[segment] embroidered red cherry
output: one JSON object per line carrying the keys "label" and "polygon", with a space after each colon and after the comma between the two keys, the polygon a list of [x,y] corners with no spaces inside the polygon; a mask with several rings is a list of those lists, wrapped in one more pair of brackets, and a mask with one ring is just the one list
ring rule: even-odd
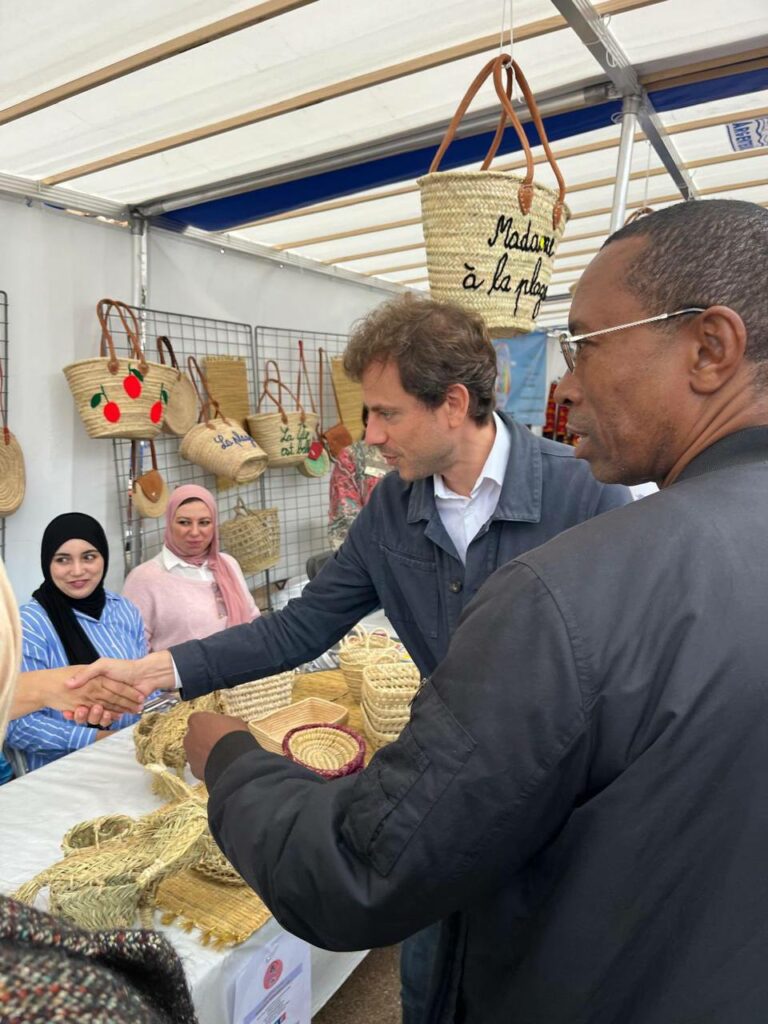
{"label": "embroidered red cherry", "polygon": [[321,442],[316,440],[311,443],[309,448],[307,457],[313,461],[317,460],[321,455],[323,451],[323,446]]}
{"label": "embroidered red cherry", "polygon": [[140,397],[142,390],[143,375],[136,369],[129,366],[129,372],[123,380],[123,387],[127,395],[134,400]]}
{"label": "embroidered red cherry", "polygon": [[158,400],[151,406],[150,415],[151,422],[158,423],[162,417],[163,407],[162,402]]}
{"label": "embroidered red cherry", "polygon": [[102,411],[105,418],[110,422],[114,423],[119,421],[121,414],[120,409],[116,402],[108,400],[108,397],[102,386],[99,391],[92,396],[90,400],[90,406],[94,409],[100,406],[103,397],[105,401]]}

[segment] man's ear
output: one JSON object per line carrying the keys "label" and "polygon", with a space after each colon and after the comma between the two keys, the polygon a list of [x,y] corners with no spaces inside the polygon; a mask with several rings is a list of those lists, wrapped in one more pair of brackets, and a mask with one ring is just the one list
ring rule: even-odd
{"label": "man's ear", "polygon": [[465,385],[457,383],[450,385],[447,389],[444,404],[447,411],[450,426],[459,426],[467,417],[469,406],[469,392]]}
{"label": "man's ear", "polygon": [[693,391],[698,394],[712,394],[721,388],[743,368],[746,356],[747,332],[743,320],[735,311],[725,306],[712,306],[699,316],[693,330],[696,345],[690,369],[690,380]]}

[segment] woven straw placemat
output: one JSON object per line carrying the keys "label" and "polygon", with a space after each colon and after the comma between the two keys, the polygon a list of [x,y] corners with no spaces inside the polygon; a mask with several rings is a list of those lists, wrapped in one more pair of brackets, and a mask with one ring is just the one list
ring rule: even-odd
{"label": "woven straw placemat", "polygon": [[161,922],[167,925],[174,924],[188,932],[198,929],[201,944],[220,949],[243,942],[268,921],[272,915],[258,895],[245,885],[227,885],[206,878],[191,870],[184,870],[167,879],[158,888],[154,903],[161,912]]}

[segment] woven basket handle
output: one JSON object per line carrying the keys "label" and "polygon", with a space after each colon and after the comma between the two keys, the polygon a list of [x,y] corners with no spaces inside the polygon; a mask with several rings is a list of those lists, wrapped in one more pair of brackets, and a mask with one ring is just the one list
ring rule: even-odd
{"label": "woven basket handle", "polygon": [[166,365],[164,353],[164,347],[167,352],[170,360],[170,364],[177,372],[181,377],[181,370],[174,350],[170,340],[167,336],[158,336],[156,342],[159,360],[161,364]]}
{"label": "woven basket handle", "polygon": [[109,299],[103,299],[98,302],[96,311],[101,327],[100,355],[105,356],[108,349],[109,357],[107,367],[110,373],[117,374],[119,365],[115,350],[114,341],[109,328],[109,316],[112,311],[116,312],[126,332],[133,357],[138,363],[140,372],[145,375],[147,371],[147,363],[139,341],[139,325],[134,311],[124,303],[119,300]]}
{"label": "woven basket handle", "polygon": [[1,362],[0,364],[0,417],[2,420],[4,445],[8,446],[11,442],[11,434],[8,427],[7,412],[5,400],[4,375]]}
{"label": "woven basket handle", "polygon": [[[548,137],[534,95],[520,66],[516,61],[511,61],[511,67],[517,82],[520,88],[546,154],[549,163],[558,183],[558,199],[553,208],[553,229],[557,229],[564,212],[566,188],[565,182],[549,143]],[[494,69],[494,82],[498,96],[507,113],[508,117],[515,114],[511,101],[502,88],[501,81],[501,68]],[[529,148],[526,154],[527,163],[532,160]]]}
{"label": "woven basket handle", "polygon": [[205,420],[208,426],[212,426],[211,419],[219,418],[229,422],[222,414],[218,403],[210,392],[206,376],[200,367],[195,356],[190,355],[187,361],[188,371],[201,405],[201,411],[198,422]]}
{"label": "woven basket handle", "polygon": [[242,498],[239,495],[234,509],[235,517],[241,517],[250,515],[249,510]]}

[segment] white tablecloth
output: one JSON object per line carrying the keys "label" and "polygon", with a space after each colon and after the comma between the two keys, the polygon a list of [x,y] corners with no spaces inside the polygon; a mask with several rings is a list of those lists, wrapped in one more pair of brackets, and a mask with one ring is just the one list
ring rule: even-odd
{"label": "white tablecloth", "polygon": [[[135,760],[132,729],[127,729],[0,788],[0,891],[7,894],[61,857],[60,840],[68,829],[80,821],[108,813],[125,813],[135,817],[157,808],[161,801],[151,792],[150,775]],[[221,952],[201,946],[193,936],[174,926],[157,926],[166,934],[182,958],[201,1024],[233,1024],[234,981],[254,952],[281,931],[279,925],[273,919],[241,945]],[[312,1013],[318,1011],[365,956],[366,952],[332,953],[312,947]]]}

